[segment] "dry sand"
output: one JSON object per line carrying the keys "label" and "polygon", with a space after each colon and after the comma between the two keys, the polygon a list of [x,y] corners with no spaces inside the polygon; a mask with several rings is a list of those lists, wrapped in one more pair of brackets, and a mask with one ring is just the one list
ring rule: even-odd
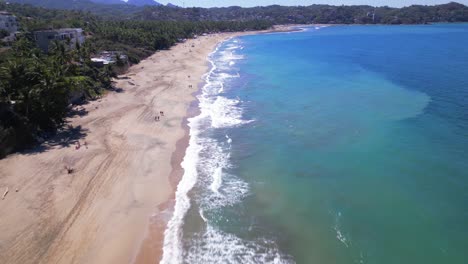
{"label": "dry sand", "polygon": [[[74,130],[65,131],[48,143],[27,153],[14,154],[0,161],[0,196],[8,186],[9,191],[4,200],[0,200],[0,263],[157,263],[161,254],[162,236],[165,225],[171,212],[161,213],[164,208],[170,208],[175,185],[169,176],[172,170],[180,173],[179,164],[184,152],[184,136],[186,132],[181,125],[203,75],[208,70],[207,57],[217,44],[233,34],[219,34],[198,38],[176,46],[170,50],[159,52],[131,68],[125,76],[116,81],[117,91],[111,92],[101,99],[76,108],[77,114],[68,119]],[[165,112],[159,122],[154,121],[160,110]],[[71,174],[67,173],[65,166],[71,166],[75,171]],[[82,143],[81,148],[77,150],[74,144],[78,140]],[[181,151],[175,152],[177,144]]]}

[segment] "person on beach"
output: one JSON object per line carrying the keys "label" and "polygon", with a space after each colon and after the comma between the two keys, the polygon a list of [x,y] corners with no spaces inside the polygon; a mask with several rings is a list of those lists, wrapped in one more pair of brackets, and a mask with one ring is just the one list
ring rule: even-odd
{"label": "person on beach", "polygon": [[79,141],[78,141],[75,146],[76,151],[77,150],[80,149],[81,146]]}
{"label": "person on beach", "polygon": [[74,171],[74,170],[71,166],[67,166],[66,164],[65,168],[68,174],[72,174]]}
{"label": "person on beach", "polygon": [[162,111],[160,111],[160,115],[163,116],[164,116],[164,112]]}

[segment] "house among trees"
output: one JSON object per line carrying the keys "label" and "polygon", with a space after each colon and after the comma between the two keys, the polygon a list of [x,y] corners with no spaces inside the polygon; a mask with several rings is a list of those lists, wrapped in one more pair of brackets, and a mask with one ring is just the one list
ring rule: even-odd
{"label": "house among trees", "polygon": [[2,11],[0,11],[0,40],[9,41],[13,41],[15,37],[15,33],[17,32],[18,28],[19,25],[15,16],[8,12]]}
{"label": "house among trees", "polygon": [[64,29],[48,30],[38,31],[34,32],[34,36],[37,46],[42,50],[47,53],[49,50],[50,45],[52,41],[58,41],[64,43],[68,48],[73,49],[75,48],[77,43],[79,44],[83,44],[85,40],[85,37],[83,33],[83,29],[79,28],[62,28]]}
{"label": "house among trees", "polygon": [[95,56],[91,58],[91,60],[96,66],[101,67],[105,65],[114,64],[118,64],[116,65],[120,67],[128,64],[128,57],[123,52],[117,51],[101,51],[100,53]]}

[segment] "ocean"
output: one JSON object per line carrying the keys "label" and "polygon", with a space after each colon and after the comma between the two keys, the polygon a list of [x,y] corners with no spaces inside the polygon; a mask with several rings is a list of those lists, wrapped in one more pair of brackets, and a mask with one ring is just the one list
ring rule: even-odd
{"label": "ocean", "polygon": [[360,263],[392,264],[397,263],[468,263],[468,24],[435,24],[403,26],[348,26],[308,27],[299,32],[252,35],[233,38],[223,43],[210,55],[211,69],[198,96],[200,113],[189,119],[190,141],[182,166],[185,172],[177,190],[175,210],[165,233],[163,263],[298,263],[315,264]]}

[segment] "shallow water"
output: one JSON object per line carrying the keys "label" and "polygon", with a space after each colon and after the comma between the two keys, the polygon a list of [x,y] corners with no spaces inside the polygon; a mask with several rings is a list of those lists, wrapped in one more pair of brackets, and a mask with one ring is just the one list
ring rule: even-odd
{"label": "shallow water", "polygon": [[468,188],[468,24],[424,26],[341,26],[321,28],[308,28],[305,32],[248,36],[233,39],[223,44],[211,56],[213,67],[199,96],[201,114],[189,120],[191,139],[183,165],[185,174],[178,188],[175,215],[166,231],[164,262],[169,263],[384,263],[466,263],[468,256]]}

